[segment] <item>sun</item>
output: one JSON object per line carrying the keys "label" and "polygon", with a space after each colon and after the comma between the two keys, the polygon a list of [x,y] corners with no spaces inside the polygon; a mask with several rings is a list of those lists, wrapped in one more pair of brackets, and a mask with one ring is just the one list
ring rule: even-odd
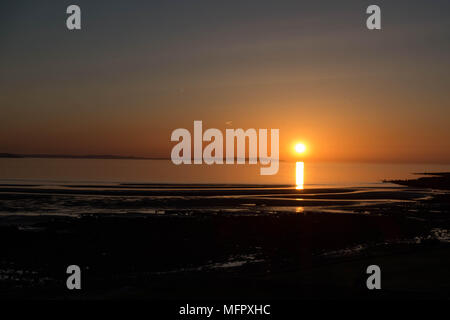
{"label": "sun", "polygon": [[302,143],[298,143],[295,145],[295,149],[296,153],[299,153],[300,154],[305,152],[306,150],[306,145]]}

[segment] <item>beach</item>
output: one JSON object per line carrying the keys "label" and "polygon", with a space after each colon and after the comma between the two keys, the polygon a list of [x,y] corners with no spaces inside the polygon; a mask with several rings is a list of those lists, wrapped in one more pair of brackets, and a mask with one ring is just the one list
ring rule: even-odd
{"label": "beach", "polygon": [[[449,217],[450,197],[446,190],[381,184],[376,187],[350,187],[298,189],[290,185],[176,184],[126,183],[118,184],[52,184],[4,184],[0,185],[0,240],[3,245],[0,269],[0,295],[5,298],[50,299],[98,299],[111,298],[192,299],[283,298],[287,299],[346,298],[448,298],[450,285],[447,274],[450,263],[450,221]],[[366,289],[366,267],[372,264],[381,265],[384,289],[372,293]],[[76,292],[66,290],[66,267],[72,264],[80,265],[83,277],[83,290]]]}

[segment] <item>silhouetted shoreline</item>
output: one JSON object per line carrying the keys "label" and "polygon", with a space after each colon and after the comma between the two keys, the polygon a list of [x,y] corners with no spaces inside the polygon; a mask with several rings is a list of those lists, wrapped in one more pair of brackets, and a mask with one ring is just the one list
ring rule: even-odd
{"label": "silhouetted shoreline", "polygon": [[109,155],[87,155],[53,154],[18,154],[4,153],[0,153],[0,158],[44,158],[67,159],[108,159],[125,160],[129,159],[132,160],[168,160],[168,158],[160,157],[145,157],[131,156]]}
{"label": "silhouetted shoreline", "polygon": [[[122,155],[83,155],[61,154],[26,154],[4,153],[0,153],[0,158],[28,158],[63,159],[100,159],[125,160],[171,160],[171,157],[149,157]],[[249,158],[242,158],[245,162],[249,163]],[[237,161],[239,158],[235,156],[232,161]],[[283,162],[286,160],[278,159],[279,162]],[[222,161],[226,161],[225,156]],[[195,158],[191,158],[192,162]]]}
{"label": "silhouetted shoreline", "polygon": [[430,188],[435,189],[450,190],[450,172],[443,172],[439,173],[415,173],[421,175],[427,175],[427,177],[421,177],[416,179],[400,180],[384,180],[383,182],[396,184],[410,187],[421,188]]}

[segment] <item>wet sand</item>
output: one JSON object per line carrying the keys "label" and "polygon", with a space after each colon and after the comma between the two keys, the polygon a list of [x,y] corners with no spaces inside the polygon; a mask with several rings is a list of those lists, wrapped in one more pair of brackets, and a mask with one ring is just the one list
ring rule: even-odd
{"label": "wet sand", "polygon": [[[114,298],[186,299],[289,298],[448,298],[450,286],[450,244],[449,193],[423,188],[383,187],[377,188],[334,188],[299,190],[288,186],[198,185],[155,185],[95,186],[8,186],[0,186],[0,240],[3,245],[0,263],[0,296],[6,298],[52,299],[79,298],[93,299]],[[68,291],[65,286],[66,267],[71,264],[81,265],[84,289],[79,292]],[[371,263],[382,267],[382,291],[370,292],[365,287],[366,269]]]}

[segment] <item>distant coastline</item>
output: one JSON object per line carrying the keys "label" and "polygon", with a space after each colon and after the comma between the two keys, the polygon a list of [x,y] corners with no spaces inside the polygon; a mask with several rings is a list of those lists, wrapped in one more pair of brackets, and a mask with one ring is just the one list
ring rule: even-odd
{"label": "distant coastline", "polygon": [[[126,160],[171,160],[171,157],[147,157],[133,156],[111,155],[75,155],[67,154],[69,155],[63,154],[24,154],[4,153],[0,153],[0,158],[42,158],[65,159],[103,159]],[[245,158],[246,163],[250,158]],[[286,161],[280,159],[280,163]],[[234,159],[237,160],[236,156]],[[226,159],[224,157],[224,162]]]}
{"label": "distant coastline", "polygon": [[144,157],[132,156],[110,155],[80,155],[48,154],[22,154],[4,153],[0,153],[0,158],[49,158],[72,159],[112,159],[135,160],[168,160],[171,158],[155,157]]}

